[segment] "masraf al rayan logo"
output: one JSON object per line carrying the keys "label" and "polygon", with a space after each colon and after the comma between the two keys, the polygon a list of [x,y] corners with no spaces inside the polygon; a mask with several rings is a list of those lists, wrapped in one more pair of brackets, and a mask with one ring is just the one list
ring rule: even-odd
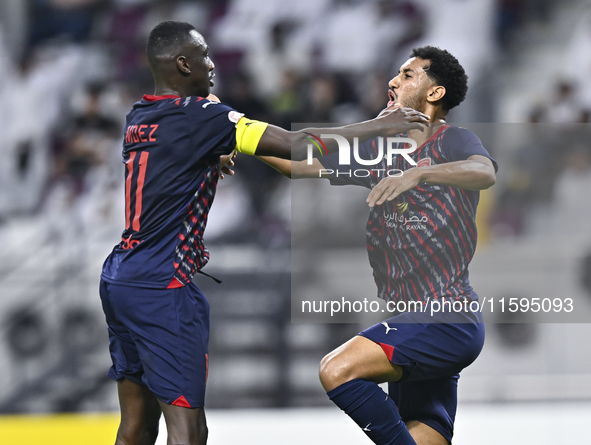
{"label": "masraf al rayan logo", "polygon": [[[417,148],[417,143],[412,139],[404,137],[386,137],[384,145],[384,138],[380,137],[377,138],[377,156],[373,159],[362,159],[359,155],[359,138],[353,138],[353,149],[352,151],[348,140],[343,136],[336,134],[322,134],[318,137],[310,133],[305,133],[310,137],[304,138],[309,142],[307,148],[307,161],[308,165],[312,165],[315,150],[317,150],[322,157],[328,155],[328,151],[322,139],[331,138],[335,140],[338,144],[339,166],[344,166],[351,165],[351,151],[356,162],[360,165],[371,167],[380,164],[386,157],[386,163],[388,167],[392,166],[394,156],[400,155],[412,166],[417,166],[417,164],[410,156]],[[403,171],[399,169],[380,168],[344,169],[337,169],[319,169],[319,177],[328,176],[368,177],[374,172],[379,177],[399,177],[403,175]]]}

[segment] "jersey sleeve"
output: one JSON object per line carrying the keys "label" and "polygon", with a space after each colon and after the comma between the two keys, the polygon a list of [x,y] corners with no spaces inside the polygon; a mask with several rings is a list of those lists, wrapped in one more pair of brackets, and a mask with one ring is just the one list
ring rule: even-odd
{"label": "jersey sleeve", "polygon": [[249,119],[239,112],[225,104],[198,98],[189,111],[195,142],[200,147],[205,146],[209,147],[210,154],[214,156],[227,155],[233,150],[252,155],[256,152],[259,142],[268,125],[267,123]]}
{"label": "jersey sleeve", "polygon": [[245,117],[241,117],[241,118],[236,125],[236,150],[245,154],[254,155],[259,144],[260,140],[268,125],[269,124],[263,122],[249,119]]}
{"label": "jersey sleeve", "polygon": [[457,161],[466,160],[473,155],[480,155],[489,158],[492,162],[495,169],[495,172],[498,171],[498,164],[484,147],[481,141],[474,133],[467,129],[458,127],[450,127],[446,132],[443,141],[443,151],[445,155],[450,162]]}
{"label": "jersey sleeve", "polygon": [[[350,165],[339,165],[339,152],[317,158],[322,165],[325,171],[322,177],[329,179],[330,183],[337,186],[344,185],[355,185],[365,187],[371,189],[371,184],[367,166],[363,166],[356,161],[351,148],[351,154]],[[368,150],[372,141],[368,141],[359,145],[359,156],[364,159],[371,159]]]}
{"label": "jersey sleeve", "polygon": [[207,99],[198,98],[195,102],[191,103],[187,108],[187,112],[189,119],[189,124],[191,128],[193,141],[198,150],[206,150],[208,155],[215,156],[226,155],[232,152],[236,147],[236,125],[243,115],[237,111],[225,104],[207,100]]}

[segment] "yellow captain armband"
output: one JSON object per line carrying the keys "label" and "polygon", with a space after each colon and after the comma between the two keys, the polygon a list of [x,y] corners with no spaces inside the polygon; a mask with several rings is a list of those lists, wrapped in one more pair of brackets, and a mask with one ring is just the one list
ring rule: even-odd
{"label": "yellow captain armband", "polygon": [[238,122],[236,126],[236,150],[245,154],[254,155],[258,146],[260,140],[268,125],[267,123],[249,119],[243,116]]}

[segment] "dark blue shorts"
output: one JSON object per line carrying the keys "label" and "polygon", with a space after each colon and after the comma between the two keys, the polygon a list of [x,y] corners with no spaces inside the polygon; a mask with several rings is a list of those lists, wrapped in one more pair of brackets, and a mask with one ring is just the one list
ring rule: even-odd
{"label": "dark blue shorts", "polygon": [[204,406],[205,389],[208,367],[209,305],[206,298],[197,286],[192,283],[184,287],[175,289],[151,289],[111,284],[101,279],[100,294],[109,332],[110,351],[113,364],[107,375],[117,381],[125,378],[138,384],[147,386],[156,396],[162,402],[179,406],[195,408]]}
{"label": "dark blue shorts", "polygon": [[393,364],[399,365],[403,370],[403,377],[397,382],[389,382],[389,395],[396,402],[403,421],[415,420],[426,424],[436,430],[451,442],[457,405],[457,384],[460,371],[469,365],[477,358],[484,344],[485,329],[481,312],[468,312],[456,313],[438,312],[433,315],[425,312],[407,312],[370,327],[359,334],[379,344]]}

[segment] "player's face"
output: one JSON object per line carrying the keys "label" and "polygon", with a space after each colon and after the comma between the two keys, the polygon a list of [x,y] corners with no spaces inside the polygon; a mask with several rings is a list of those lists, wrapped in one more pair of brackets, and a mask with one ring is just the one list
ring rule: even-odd
{"label": "player's face", "polygon": [[215,66],[209,55],[209,48],[202,35],[194,30],[190,30],[191,37],[189,62],[191,66],[191,75],[193,78],[193,83],[194,95],[206,97],[209,93],[210,87],[214,85],[213,77],[215,76],[214,71]]}
{"label": "player's face", "polygon": [[426,100],[429,88],[433,86],[435,82],[429,77],[423,67],[430,62],[416,57],[410,59],[403,64],[399,71],[399,74],[390,81],[388,94],[389,98],[388,106],[395,103],[403,107],[408,107],[423,112],[425,111]]}

